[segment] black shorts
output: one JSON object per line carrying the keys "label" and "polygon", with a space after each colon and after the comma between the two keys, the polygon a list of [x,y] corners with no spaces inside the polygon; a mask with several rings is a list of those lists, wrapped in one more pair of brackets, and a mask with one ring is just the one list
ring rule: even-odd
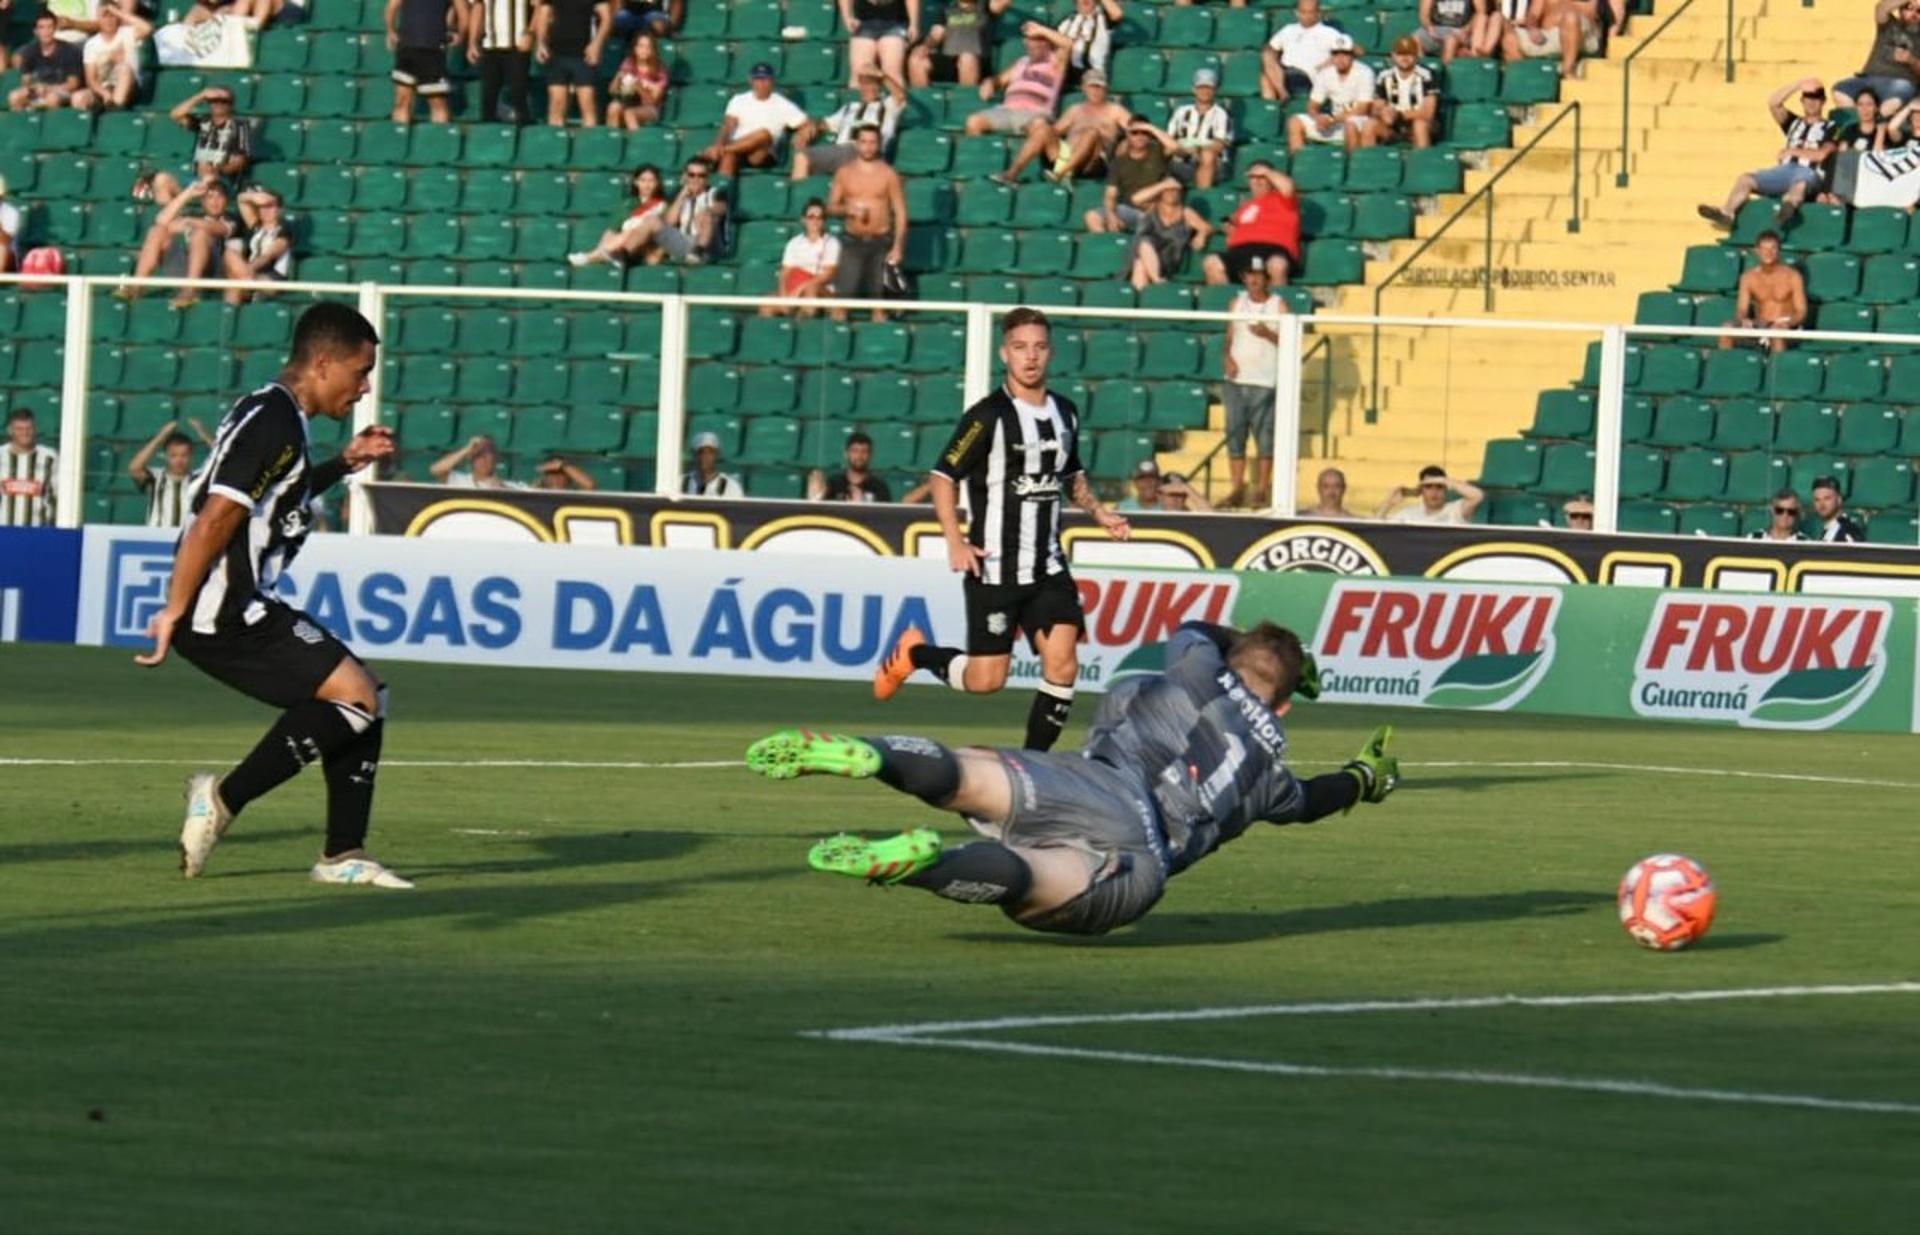
{"label": "black shorts", "polygon": [[1274,255],[1285,258],[1289,275],[1299,270],[1298,256],[1284,245],[1265,243],[1249,243],[1227,248],[1225,255],[1225,261],[1231,282],[1237,283],[1242,281],[1246,270],[1251,263],[1257,260],[1263,263]]}
{"label": "black shorts", "polygon": [[565,55],[554,53],[545,67],[545,79],[548,87],[558,87],[591,88],[595,83],[595,68],[588,64],[583,54]]}
{"label": "black shorts", "polygon": [[1069,573],[1064,571],[1035,584],[986,584],[969,574],[963,582],[968,626],[967,654],[972,655],[1010,655],[1017,631],[1024,632],[1031,647],[1037,636],[1057,625],[1070,625],[1077,631],[1085,630],[1085,620],[1078,590]]}
{"label": "black shorts", "polygon": [[841,238],[841,255],[832,283],[836,296],[852,299],[880,299],[884,297],[884,278],[886,263],[893,244],[889,237],[870,237],[846,235]]}
{"label": "black shorts", "polygon": [[395,50],[392,80],[399,85],[413,87],[419,95],[430,97],[446,95],[449,91],[444,49],[401,46]]}
{"label": "black shorts", "polygon": [[190,663],[213,678],[254,699],[284,709],[314,698],[319,688],[352,652],[308,614],[283,604],[268,601],[268,613],[258,623],[208,636],[183,628],[176,630],[172,646]]}

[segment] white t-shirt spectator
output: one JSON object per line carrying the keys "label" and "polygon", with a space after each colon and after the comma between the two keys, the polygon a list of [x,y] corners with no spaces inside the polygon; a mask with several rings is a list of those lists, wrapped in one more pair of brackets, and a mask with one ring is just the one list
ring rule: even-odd
{"label": "white t-shirt spectator", "polygon": [[1421,500],[1412,500],[1394,510],[1386,516],[1387,521],[1399,523],[1445,525],[1460,525],[1470,522],[1464,511],[1465,499],[1457,498],[1445,503],[1438,511],[1429,512]]}
{"label": "white t-shirt spectator", "polygon": [[828,269],[837,266],[840,260],[841,244],[837,236],[823,233],[818,241],[811,240],[804,232],[787,241],[781,264],[783,269],[800,269],[816,277]]}
{"label": "white t-shirt spectator", "polygon": [[697,470],[687,472],[682,479],[682,495],[705,497],[746,497],[745,487],[738,477],[718,470],[710,480],[702,481]]}
{"label": "white t-shirt spectator", "polygon": [[116,45],[124,50],[122,61],[132,73],[136,85],[141,81],[140,60],[141,40],[136,30],[130,24],[123,24],[115,37],[111,42],[102,34],[97,33],[88,38],[82,47],[83,64],[90,65],[110,57]]}
{"label": "white t-shirt spectator", "polygon": [[506,479],[497,475],[484,483],[478,480],[471,471],[457,470],[449,474],[444,483],[448,487],[475,489],[479,488],[524,489],[531,488],[526,484]]}
{"label": "white t-shirt spectator", "polygon": [[[1233,383],[1272,390],[1277,385],[1278,345],[1253,333],[1251,323],[1235,321],[1230,354],[1237,368],[1237,375],[1231,379]],[[1265,301],[1255,304],[1247,293],[1241,292],[1232,303],[1229,311],[1236,314],[1246,313],[1258,316],[1264,325],[1277,320],[1283,315],[1283,303],[1280,297],[1270,293]]]}
{"label": "white t-shirt spectator", "polygon": [[1269,40],[1269,46],[1280,54],[1282,65],[1311,77],[1330,60],[1332,44],[1343,37],[1342,32],[1323,20],[1310,27],[1294,22],[1285,26]]}
{"label": "white t-shirt spectator", "polygon": [[21,226],[21,210],[9,201],[0,200],[0,231],[5,233],[12,247],[17,247]]}
{"label": "white t-shirt spectator", "polygon": [[1321,104],[1323,111],[1337,114],[1356,106],[1365,106],[1373,100],[1377,88],[1374,71],[1364,64],[1355,62],[1344,79],[1331,64],[1313,75],[1311,99]]}
{"label": "white t-shirt spectator", "polygon": [[767,131],[777,139],[806,123],[806,112],[777,91],[764,99],[757,98],[750,90],[736,95],[728,103],[725,114],[737,120],[732,136],[735,141],[756,132]]}

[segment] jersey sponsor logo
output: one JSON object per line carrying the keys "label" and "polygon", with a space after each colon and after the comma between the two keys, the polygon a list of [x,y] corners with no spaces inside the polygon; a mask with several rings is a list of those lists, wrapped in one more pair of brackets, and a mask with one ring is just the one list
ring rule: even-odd
{"label": "jersey sponsor logo", "polygon": [[987,426],[977,420],[970,420],[960,435],[944,456],[947,466],[959,468]]}
{"label": "jersey sponsor logo", "polygon": [[1046,498],[1056,498],[1061,494],[1062,488],[1059,477],[1050,475],[1033,475],[1019,474],[1014,477],[1010,486],[1015,495],[1023,499],[1031,500]]}
{"label": "jersey sponsor logo", "polygon": [[1367,541],[1354,533],[1335,527],[1311,525],[1284,529],[1263,537],[1247,548],[1235,564],[1235,569],[1277,572],[1308,571],[1358,576],[1374,576],[1388,573],[1383,561]]}
{"label": "jersey sponsor logo", "polygon": [[1556,645],[1552,635],[1562,596],[1557,589],[1414,583],[1342,583],[1330,591],[1319,625],[1316,652],[1322,672],[1324,695],[1329,699],[1499,710],[1512,707],[1539,683],[1553,659]]}
{"label": "jersey sponsor logo", "polygon": [[0,495],[11,497],[37,498],[45,491],[46,485],[42,480],[13,478],[0,481]]}
{"label": "jersey sponsor logo", "polygon": [[294,458],[295,448],[290,445],[284,447],[272,465],[262,471],[249,492],[252,499],[257,502],[283,474]]}
{"label": "jersey sponsor logo", "polygon": [[173,545],[163,542],[114,542],[110,548],[102,641],[107,644],[125,646],[147,643],[147,628],[153,616],[165,606],[173,559]]}
{"label": "jersey sponsor logo", "polygon": [[1776,597],[1698,596],[1664,595],[1656,606],[1639,650],[1630,700],[1635,714],[1659,718],[1726,721],[1749,727],[1821,729],[1837,724],[1871,697],[1886,671],[1885,639],[1892,617],[1887,601]]}
{"label": "jersey sponsor logo", "polygon": [[[1082,662],[1094,661],[1093,649],[1102,649],[1108,659],[1117,652],[1121,658],[1103,673],[1108,681],[1138,674],[1163,672],[1165,664],[1165,643],[1183,623],[1194,620],[1218,624],[1229,622],[1239,590],[1238,577],[1214,575],[1199,583],[1186,582],[1176,577],[1145,575],[1107,575],[1076,578],[1086,622],[1082,637]],[[1088,680],[1088,670],[1096,664],[1082,663],[1082,680]],[[1099,681],[1101,673],[1089,680]]]}

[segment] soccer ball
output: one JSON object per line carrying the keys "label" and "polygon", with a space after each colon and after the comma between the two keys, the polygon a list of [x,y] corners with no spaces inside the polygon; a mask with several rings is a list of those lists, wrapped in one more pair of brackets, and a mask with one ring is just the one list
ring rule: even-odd
{"label": "soccer ball", "polygon": [[1706,869],[1688,856],[1661,853],[1641,859],[1627,871],[1618,888],[1619,915],[1624,928],[1637,943],[1654,950],[1677,950],[1707,935],[1716,909],[1717,891]]}

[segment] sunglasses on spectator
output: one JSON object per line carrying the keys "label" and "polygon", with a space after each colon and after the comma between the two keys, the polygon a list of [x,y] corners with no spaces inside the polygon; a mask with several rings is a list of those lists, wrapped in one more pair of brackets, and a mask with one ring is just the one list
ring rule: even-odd
{"label": "sunglasses on spectator", "polygon": [[823,213],[815,211],[809,211],[802,217],[806,220],[811,221],[819,221],[824,220],[825,216]]}
{"label": "sunglasses on spectator", "polygon": [[689,168],[682,174],[687,178],[705,178],[708,172]]}
{"label": "sunglasses on spectator", "polygon": [[1578,521],[1586,521],[1590,522],[1594,517],[1591,513],[1579,512],[1573,512],[1568,515],[1569,522]]}
{"label": "sunglasses on spectator", "polygon": [[1791,515],[1798,516],[1801,512],[1799,507],[1795,506],[1776,505],[1772,507],[1773,513],[1777,515]]}

